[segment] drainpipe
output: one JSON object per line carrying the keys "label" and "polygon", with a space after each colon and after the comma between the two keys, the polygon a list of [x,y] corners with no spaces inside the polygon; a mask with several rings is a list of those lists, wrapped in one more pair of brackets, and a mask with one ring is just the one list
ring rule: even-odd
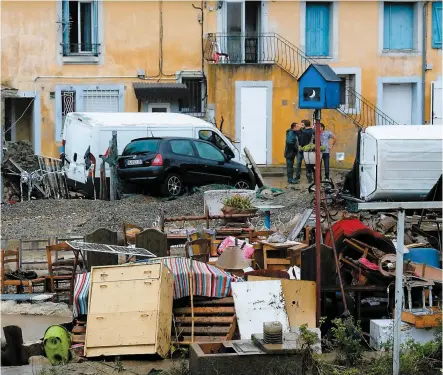
{"label": "drainpipe", "polygon": [[422,26],[423,30],[422,43],[422,120],[422,124],[425,125],[425,111],[426,87],[425,83],[426,77],[427,64],[426,60],[427,56],[427,12],[429,1],[426,1],[423,5],[423,17]]}

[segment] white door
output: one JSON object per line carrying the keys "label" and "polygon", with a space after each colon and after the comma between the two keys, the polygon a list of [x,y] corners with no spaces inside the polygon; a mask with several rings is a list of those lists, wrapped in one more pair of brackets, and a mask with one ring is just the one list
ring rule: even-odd
{"label": "white door", "polygon": [[412,125],[412,84],[408,83],[406,84],[383,84],[383,112],[384,112],[400,125]]}
{"label": "white door", "polygon": [[442,104],[443,99],[442,94],[442,82],[440,79],[439,81],[435,81],[431,83],[431,93],[432,97],[431,104],[431,124],[438,125],[443,125]]}
{"label": "white door", "polygon": [[377,142],[372,136],[362,133],[361,136],[360,163],[360,198],[364,199],[374,192],[376,189],[377,178],[376,174],[377,168]]}
{"label": "white door", "polygon": [[267,162],[266,156],[267,152],[266,146],[267,142],[267,88],[263,87],[242,87],[240,93],[240,115],[241,137],[241,147],[242,151],[246,146],[254,158],[256,164],[266,164]]}

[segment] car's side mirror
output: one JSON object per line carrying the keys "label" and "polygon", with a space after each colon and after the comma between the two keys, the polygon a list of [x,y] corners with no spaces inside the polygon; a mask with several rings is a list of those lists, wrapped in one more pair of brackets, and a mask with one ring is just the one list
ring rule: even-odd
{"label": "car's side mirror", "polygon": [[232,156],[227,154],[223,155],[225,156],[225,159],[228,163],[232,158]]}

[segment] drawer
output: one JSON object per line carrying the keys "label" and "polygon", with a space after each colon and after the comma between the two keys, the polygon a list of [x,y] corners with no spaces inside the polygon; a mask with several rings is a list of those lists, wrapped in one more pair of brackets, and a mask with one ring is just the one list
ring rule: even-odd
{"label": "drawer", "polygon": [[157,312],[152,309],[150,311],[140,312],[111,313],[95,314],[88,315],[88,320],[86,336],[86,344],[87,348],[98,347],[127,346],[156,344],[157,316]]}
{"label": "drawer", "polygon": [[152,265],[130,265],[126,266],[106,267],[101,267],[92,269],[91,274],[91,282],[105,282],[120,281],[142,279],[150,278],[153,279],[159,279],[160,275],[160,268],[163,266],[160,264],[156,264]]}
{"label": "drawer", "polygon": [[159,302],[159,297],[160,279],[146,279],[144,280],[131,280],[116,282],[95,282],[91,284],[90,299],[91,302],[88,309],[88,314],[125,312],[134,311],[143,311],[152,309],[157,307]]}

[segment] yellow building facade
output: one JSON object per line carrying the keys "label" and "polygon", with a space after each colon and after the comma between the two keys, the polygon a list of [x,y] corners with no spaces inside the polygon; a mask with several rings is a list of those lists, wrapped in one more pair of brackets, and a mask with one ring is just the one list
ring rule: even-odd
{"label": "yellow building facade", "polygon": [[337,1],[333,2],[277,1],[61,1],[6,1],[1,3],[2,85],[17,89],[17,98],[6,99],[4,124],[7,140],[30,139],[37,154],[58,157],[64,116],[71,111],[180,112],[204,118],[217,124],[240,147],[249,147],[259,164],[283,164],[285,133],[291,122],[312,118],[312,111],[298,109],[298,78],[311,62],[330,65],[343,81],[339,110],[322,110],[322,122],[339,138],[331,156],[331,166],[349,168],[355,157],[357,135],[359,127],[397,124],[441,124],[441,78],[442,74],[441,23],[441,2]]}

